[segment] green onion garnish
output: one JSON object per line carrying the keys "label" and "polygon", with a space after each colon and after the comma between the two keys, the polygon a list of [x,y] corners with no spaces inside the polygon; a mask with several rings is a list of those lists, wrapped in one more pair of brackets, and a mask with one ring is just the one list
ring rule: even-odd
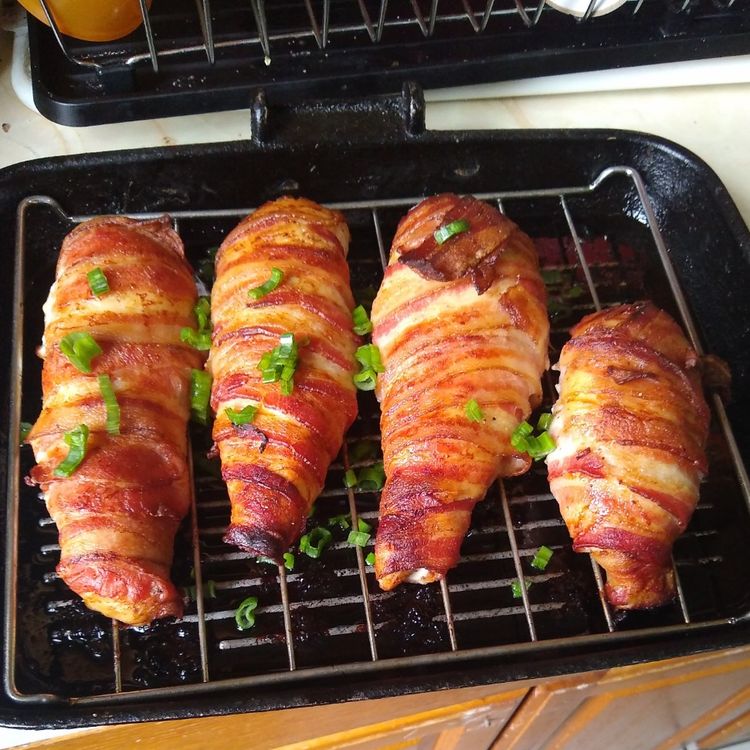
{"label": "green onion garnish", "polygon": [[271,351],[263,355],[257,366],[261,373],[262,383],[269,383],[280,382],[280,389],[283,395],[290,395],[293,390],[294,382],[293,378],[298,364],[298,346],[293,333],[285,333],[280,336],[280,344]]}
{"label": "green onion garnish", "polygon": [[350,544],[355,545],[361,547],[365,547],[370,539],[370,534],[366,532],[358,531],[351,531],[348,536],[347,541]]}
{"label": "green onion garnish", "polygon": [[377,374],[384,372],[384,368],[378,347],[372,344],[368,344],[358,348],[355,354],[357,360],[361,366],[360,372],[354,375],[353,381],[357,389],[365,391],[374,390],[377,382]]}
{"label": "green onion garnish", "polygon": [[324,548],[330,543],[332,536],[328,530],[320,526],[314,528],[307,534],[301,537],[299,545],[299,551],[315,559],[319,558]]}
{"label": "green onion garnish", "polygon": [[204,425],[208,424],[209,414],[209,407],[211,391],[211,378],[209,374],[203,370],[191,369],[190,397],[191,413],[192,418],[197,422]]}
{"label": "green onion garnish", "polygon": [[108,433],[114,435],[120,434],[120,408],[109,375],[103,374],[98,376],[98,381],[100,389],[104,402],[106,410],[106,428]]}
{"label": "green onion garnish", "polygon": [[98,297],[110,291],[110,289],[107,278],[101,269],[97,267],[87,273],[87,278],[89,286],[93,294]]}
{"label": "green onion garnish", "polygon": [[[549,433],[545,430],[538,435],[533,435],[533,427],[525,421],[520,423],[511,436],[511,445],[520,452],[525,452],[535,460],[539,460],[547,455],[555,449],[555,442]],[[549,419],[542,415],[537,425],[537,429],[542,429],[541,425],[549,425],[550,415],[546,415]]]}
{"label": "green onion garnish", "polygon": [[54,475],[60,477],[67,477],[71,476],[81,463],[86,454],[86,447],[89,435],[89,429],[86,424],[82,424],[72,430],[64,434],[64,441],[69,447],[69,451],[67,456],[58,466],[54,471]]}
{"label": "green onion garnish", "polygon": [[378,491],[382,489],[385,483],[385,476],[383,462],[377,462],[372,466],[361,469],[358,476],[357,486],[361,491],[366,492]]}
{"label": "green onion garnish", "polygon": [[229,407],[225,409],[225,413],[230,422],[235,426],[240,426],[252,423],[256,415],[258,408],[251,405],[248,405],[238,411]]}
{"label": "green onion garnish", "polygon": [[344,530],[349,529],[351,525],[350,518],[349,514],[341,514],[336,516],[330,517],[327,521],[328,528],[337,525]]}
{"label": "green onion garnish", "polygon": [[468,231],[470,227],[468,221],[464,219],[459,219],[442,226],[434,232],[434,237],[438,245],[441,245],[455,235]]}
{"label": "green onion garnish", "polygon": [[354,470],[350,469],[345,472],[344,478],[344,486],[347,488],[354,488],[357,484],[357,476]]}
{"label": "green onion garnish", "polygon": [[200,296],[193,309],[195,315],[198,323],[198,330],[201,331],[210,330],[210,314],[211,310],[210,305],[210,298],[206,296]]}
{"label": "green onion garnish", "polygon": [[283,563],[286,570],[290,571],[294,570],[296,560],[294,555],[290,552],[286,552],[283,556]]}
{"label": "green onion garnish", "polygon": [[235,620],[238,630],[242,631],[247,630],[253,627],[255,623],[255,613],[258,603],[257,597],[250,596],[243,600],[239,605],[235,613]]}
{"label": "green onion garnish", "polygon": [[283,272],[277,268],[272,268],[270,278],[260,286],[250,289],[248,294],[253,300],[258,300],[264,297],[276,289],[284,278]]}
{"label": "green onion garnish", "polygon": [[537,551],[531,562],[531,566],[541,571],[545,570],[553,554],[553,550],[543,545]]}
{"label": "green onion garnish", "polygon": [[[514,599],[518,599],[522,598],[522,594],[520,582],[516,579],[511,582],[512,595]],[[525,581],[525,587],[527,592],[531,586],[531,581]]]}
{"label": "green onion garnish", "polygon": [[541,414],[537,422],[536,429],[538,431],[546,431],[548,430],[552,420],[552,416],[551,412],[546,412]]}
{"label": "green onion garnish", "polygon": [[373,326],[364,307],[361,304],[352,310],[353,330],[357,335],[365,335],[372,332]]}
{"label": "green onion garnish", "polygon": [[180,341],[187,344],[200,351],[209,351],[211,344],[211,331],[197,331],[194,329],[187,327],[183,327],[180,332]]}
{"label": "green onion garnish", "polygon": [[374,566],[375,562],[375,552],[371,552],[366,556],[365,561],[367,565]]}
{"label": "green onion garnish", "polygon": [[31,423],[22,421],[19,425],[19,441],[20,445],[23,445],[31,430],[33,426]]}
{"label": "green onion garnish", "polygon": [[358,517],[358,532],[365,532],[369,533],[372,529],[371,525],[366,522],[362,519]]}
{"label": "green onion garnish", "polygon": [[67,335],[61,339],[59,346],[61,353],[80,371],[86,373],[91,373],[91,363],[94,358],[103,353],[101,348],[90,334],[86,332],[74,332]]}
{"label": "green onion garnish", "polygon": [[480,422],[484,420],[484,415],[476,400],[472,399],[466,403],[465,408],[465,413],[469,420],[476,422]]}

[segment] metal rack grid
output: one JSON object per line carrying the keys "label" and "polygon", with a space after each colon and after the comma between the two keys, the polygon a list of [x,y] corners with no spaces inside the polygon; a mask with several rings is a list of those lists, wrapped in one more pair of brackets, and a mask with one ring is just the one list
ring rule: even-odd
{"label": "metal rack grid", "polygon": [[[87,704],[112,703],[192,694],[245,686],[272,685],[298,680],[376,672],[380,670],[486,658],[509,653],[533,653],[542,643],[562,649],[631,640],[654,635],[710,628],[750,619],[750,611],[737,617],[692,618],[687,597],[677,575],[679,615],[677,623],[621,630],[604,596],[601,571],[591,559],[594,582],[604,625],[599,631],[568,634],[539,634],[539,618],[563,605],[557,601],[533,603],[527,591],[523,561],[535,554],[526,537],[528,530],[565,532],[559,517],[514,524],[513,511],[552,501],[549,491],[510,493],[502,480],[497,483],[501,522],[480,526],[478,533],[507,541],[507,549],[473,554],[462,551],[461,564],[439,585],[441,612],[433,611],[429,618],[446,636],[437,652],[398,655],[381,653],[379,635],[384,623],[373,612],[390,595],[372,591],[373,576],[361,547],[353,547],[357,567],[338,567],[333,575],[356,582],[349,596],[308,600],[289,592],[304,576],[279,566],[274,583],[278,588],[278,603],[257,608],[257,615],[284,622],[275,633],[211,636],[208,627],[232,621],[234,611],[210,606],[206,569],[253,558],[224,546],[215,554],[206,554],[205,541],[224,530],[204,517],[216,508],[226,510],[229,501],[199,486],[192,502],[189,521],[197,610],[169,627],[194,625],[200,664],[193,683],[154,687],[127,687],[123,679],[123,639],[133,633],[111,622],[112,687],[82,695],[20,690],[17,683],[18,614],[20,450],[12,454],[9,475],[6,578],[5,659],[6,693],[18,702]],[[580,232],[573,219],[569,201],[595,195],[613,179],[627,179],[638,196],[640,208],[688,337],[699,354],[702,348],[640,175],[630,167],[608,167],[589,185],[556,189],[476,194],[479,199],[496,202],[499,207],[512,200],[555,200],[566,224],[575,253],[571,267],[585,280],[592,303],[585,310],[602,308],[595,278],[598,263],[587,258]],[[366,634],[369,656],[334,664],[334,648],[325,649],[329,664],[300,666],[294,616],[312,608],[321,610],[346,606],[360,611],[354,623],[326,629],[325,639]],[[78,224],[92,216],[70,216],[52,198],[31,195],[18,208],[14,322],[15,355],[12,374],[11,417],[17,427],[20,419],[22,386],[24,260],[29,232],[28,213],[32,207],[44,206],[66,224]],[[483,609],[456,608],[457,600],[469,592],[486,592],[489,597],[509,588],[512,577],[477,580],[461,578],[465,566],[500,559],[511,562],[523,596],[520,603],[491,602]],[[256,674],[213,675],[211,659],[221,652],[259,648],[283,642],[286,662]],[[479,620],[521,617],[527,633],[502,644],[464,645],[458,627]],[[336,472],[367,464],[349,462],[349,446],[358,438],[349,436],[332,473],[338,481],[328,481],[322,497],[343,500],[355,527],[360,517],[375,521],[374,503],[367,506],[359,493],[343,487]],[[406,210],[421,197],[328,204],[348,214],[368,212],[383,268],[387,264],[386,237],[381,216],[390,209]],[[750,483],[719,395],[711,395],[714,418],[724,438],[742,497],[750,510]],[[175,229],[195,220],[234,220],[245,216],[251,209],[173,212]],[[215,585],[222,590],[250,589],[262,580],[234,578]],[[532,576],[537,585],[565,575],[552,572]],[[342,541],[331,545],[330,554],[352,553]],[[59,547],[50,543],[40,550],[50,561]],[[53,612],[64,610],[70,601],[49,602]],[[55,531],[51,519],[40,517],[37,525]],[[545,381],[548,399],[552,396],[552,380],[548,372]],[[375,441],[379,436],[365,429],[364,437]],[[144,220],[161,214],[130,214]],[[549,542],[554,549],[562,550],[566,543]],[[55,574],[51,571],[44,576],[54,582]]]}
{"label": "metal rack grid", "polygon": [[[170,45],[160,50],[154,33],[150,11],[145,0],[139,0],[145,49],[141,52],[124,51],[114,55],[112,45],[102,45],[100,50],[90,49],[84,54],[76,54],[60,30],[48,1],[39,0],[49,25],[62,52],[71,63],[100,70],[119,65],[132,67],[149,60],[155,73],[159,71],[159,59],[203,54],[210,65],[215,63],[217,49],[245,48],[260,48],[266,64],[271,64],[274,44],[304,39],[313,40],[319,50],[325,50],[331,38],[350,39],[365,34],[371,43],[380,43],[386,30],[412,26],[417,37],[431,38],[438,29],[459,25],[466,28],[467,23],[475,34],[483,33],[493,19],[518,17],[527,29],[538,24],[544,12],[557,12],[544,0],[534,3],[513,0],[509,7],[502,7],[494,0],[461,0],[447,11],[441,11],[440,0],[411,0],[395,13],[387,0],[377,0],[377,9],[371,12],[365,0],[355,0],[359,18],[356,22],[349,13],[344,20],[339,20],[332,8],[332,0],[318,2],[303,0],[309,28],[273,28],[269,25],[265,0],[249,0],[255,25],[255,33],[237,38],[217,39],[210,0],[195,0],[195,9],[200,27],[202,42],[198,44]],[[601,0],[589,0],[578,21],[587,22],[595,16]],[[674,13],[687,13],[694,0],[672,0],[670,7]],[[642,8],[644,0],[626,0],[629,14],[634,15]],[[713,0],[716,10],[729,10],[734,4],[735,0]]]}

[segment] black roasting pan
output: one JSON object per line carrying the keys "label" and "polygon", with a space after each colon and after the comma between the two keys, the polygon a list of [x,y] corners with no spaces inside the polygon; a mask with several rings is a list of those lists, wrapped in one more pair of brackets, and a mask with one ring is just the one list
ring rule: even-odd
{"label": "black roasting pan", "polygon": [[[750,456],[750,234],[720,180],[701,160],[677,145],[649,135],[615,130],[423,131],[424,113],[418,90],[397,97],[373,99],[358,103],[267,108],[259,95],[251,108],[254,138],[250,141],[100,153],[31,161],[0,170],[0,253],[7,270],[1,274],[0,362],[11,363],[15,229],[18,204],[31,194],[53,197],[70,215],[221,210],[256,206],[270,198],[290,192],[331,203],[417,197],[443,191],[466,193],[505,193],[587,186],[611,166],[633,169],[642,177],[661,233],[705,349],[729,362],[733,375],[733,399],[726,408],[745,462]],[[723,553],[735,571],[719,583],[726,588],[723,609],[681,628],[653,613],[601,637],[545,635],[527,648],[472,652],[471,641],[450,660],[394,661],[376,671],[334,671],[309,679],[291,679],[256,685],[226,683],[220,690],[138,698],[130,702],[25,702],[0,694],[0,725],[23,727],[71,727],[296,707],[566,674],[731,647],[750,642],[750,582],[747,576],[747,550],[750,546],[749,510],[738,495],[720,525],[732,526],[733,541]],[[582,234],[597,210],[611,210],[612,203],[629,221],[644,225],[631,189],[616,178],[580,224]],[[26,257],[31,288],[27,293],[27,348],[39,344],[41,313],[31,307],[46,299],[47,288],[34,289],[35,257]],[[7,487],[11,410],[6,397],[0,404],[0,486]],[[544,198],[519,208],[544,236]],[[10,369],[6,363],[0,370],[0,393],[10,393]],[[22,418],[33,418],[37,404],[22,403]],[[37,655],[24,647],[17,658],[32,663]],[[33,604],[20,598],[17,610],[25,615]],[[325,662],[326,640],[315,646]],[[5,559],[7,539],[3,533],[0,552]],[[4,526],[8,509],[2,503],[0,513]],[[570,206],[573,213],[581,207],[572,196]],[[54,259],[57,244],[46,251]],[[505,202],[512,217],[515,203]]]}

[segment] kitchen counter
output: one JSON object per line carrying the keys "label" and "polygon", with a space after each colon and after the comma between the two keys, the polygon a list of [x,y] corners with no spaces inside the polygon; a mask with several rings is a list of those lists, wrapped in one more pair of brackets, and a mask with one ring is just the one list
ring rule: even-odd
{"label": "kitchen counter", "polygon": [[[664,89],[529,96],[506,98],[494,96],[485,87],[481,94],[490,98],[467,100],[445,100],[445,92],[428,97],[427,127],[431,129],[550,128],[620,128],[645,131],[673,140],[693,151],[715,170],[728,189],[746,222],[750,224],[750,154],[743,133],[750,133],[750,82]],[[175,145],[249,138],[250,132],[249,114],[246,110],[76,129],[53,124],[29,109],[17,97],[10,83],[11,34],[0,31],[0,168],[35,158],[104,150]],[[0,747],[9,747],[42,738],[40,733],[0,729]],[[44,736],[58,735],[63,733],[45,732]],[[461,97],[462,93],[453,91],[452,96]]]}

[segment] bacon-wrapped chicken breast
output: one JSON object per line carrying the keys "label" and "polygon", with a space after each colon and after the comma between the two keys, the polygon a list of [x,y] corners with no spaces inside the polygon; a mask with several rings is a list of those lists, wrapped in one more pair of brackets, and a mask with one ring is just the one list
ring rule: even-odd
{"label": "bacon-wrapped chicken breast", "polygon": [[300,535],[311,507],[322,488],[329,465],[341,448],[343,436],[357,414],[356,392],[352,379],[357,338],[352,330],[353,301],[346,258],[350,233],[342,215],[304,199],[282,198],[261,207],[237,226],[223,243],[216,258],[216,279],[212,294],[213,341],[208,365],[213,378],[211,402],[216,415],[213,431],[231,501],[231,522],[223,540],[255,554],[281,562],[284,552]]}
{"label": "bacon-wrapped chicken breast", "polygon": [[424,584],[441,578],[456,564],[474,505],[482,499],[493,480],[527,471],[531,457],[512,448],[510,436],[541,398],[540,378],[547,365],[549,327],[544,288],[533,243],[513,222],[485,202],[448,194],[428,198],[409,212],[398,227],[385,276],[372,310],[373,340],[380,352],[385,371],[378,378],[376,393],[382,408],[381,426],[386,482],[381,498],[375,569],[381,588],[389,590],[405,580]]}
{"label": "bacon-wrapped chicken breast", "polygon": [[175,531],[191,505],[186,428],[189,414],[191,369],[202,367],[203,355],[180,341],[181,329],[194,325],[193,309],[197,295],[192,271],[184,257],[182,244],[167,218],[143,223],[120,217],[106,217],[82,223],[63,240],[56,276],[45,307],[43,386],[43,410],[28,437],[38,463],[31,473],[31,480],[41,486],[51,516],[58,527],[61,552],[58,574],[88,607],[128,624],[143,624],[161,616],[182,614],[182,600],[169,576]]}
{"label": "bacon-wrapped chicken breast", "polygon": [[671,554],[673,542],[685,528],[697,503],[701,478],[707,470],[705,450],[710,415],[701,390],[696,354],[673,319],[648,301],[608,309],[588,316],[572,329],[572,337],[560,353],[560,398],[555,406],[550,431],[558,447],[547,457],[551,490],[558,501],[576,551],[590,552],[607,573],[606,593],[611,604],[624,609],[651,608],[671,600],[675,591]]}

